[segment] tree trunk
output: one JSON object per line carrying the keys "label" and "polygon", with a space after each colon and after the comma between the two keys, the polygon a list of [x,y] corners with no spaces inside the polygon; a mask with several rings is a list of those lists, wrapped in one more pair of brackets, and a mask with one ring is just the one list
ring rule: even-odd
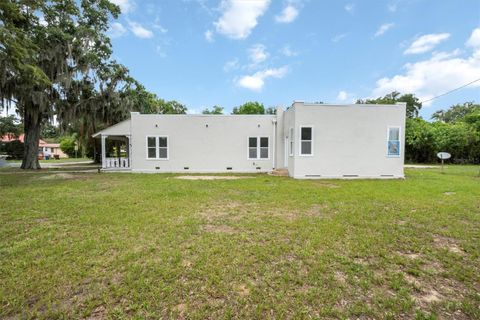
{"label": "tree trunk", "polygon": [[39,143],[40,136],[41,114],[37,107],[32,104],[26,107],[24,113],[24,131],[25,135],[24,140],[24,154],[21,167],[23,169],[41,169],[38,159],[38,155]]}

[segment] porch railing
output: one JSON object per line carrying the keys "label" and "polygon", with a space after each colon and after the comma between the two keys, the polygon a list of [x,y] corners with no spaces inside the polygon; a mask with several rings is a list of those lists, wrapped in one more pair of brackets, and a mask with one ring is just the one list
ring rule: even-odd
{"label": "porch railing", "polygon": [[117,157],[113,158],[105,158],[105,168],[128,168],[130,167],[129,158],[123,157],[119,158]]}

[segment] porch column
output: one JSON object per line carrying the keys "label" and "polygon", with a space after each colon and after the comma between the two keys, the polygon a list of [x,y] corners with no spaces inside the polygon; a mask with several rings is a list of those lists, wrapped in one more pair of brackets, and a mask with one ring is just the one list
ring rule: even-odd
{"label": "porch column", "polygon": [[126,149],[127,153],[127,157],[128,167],[131,168],[131,147],[130,143],[131,139],[130,135],[125,136],[127,137],[127,151]]}
{"label": "porch column", "polygon": [[102,168],[106,168],[106,136],[102,134],[101,137],[101,145],[102,163]]}

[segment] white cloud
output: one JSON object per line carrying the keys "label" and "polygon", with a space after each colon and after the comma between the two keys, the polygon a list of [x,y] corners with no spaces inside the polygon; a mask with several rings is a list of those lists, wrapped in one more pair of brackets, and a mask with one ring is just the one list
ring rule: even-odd
{"label": "white cloud", "polygon": [[392,3],[388,5],[387,6],[388,11],[392,12],[396,12],[398,7],[397,3]]}
{"label": "white cloud", "polygon": [[415,54],[424,53],[430,51],[441,42],[446,40],[450,37],[450,33],[439,33],[437,34],[427,34],[420,37],[413,42],[404,52],[404,54]]}
{"label": "white cloud", "polygon": [[[412,63],[407,63],[404,67],[404,72],[390,78],[386,77],[378,80],[375,88],[372,93],[372,97],[379,97],[394,91],[405,93],[415,93],[421,100],[425,100],[448,91],[477,79],[480,72],[480,47],[476,47],[465,56],[461,56],[462,50],[458,49],[451,52],[447,52],[433,53],[429,59]],[[480,87],[480,83],[471,84],[471,87]]]}
{"label": "white cloud", "polygon": [[480,27],[475,29],[474,29],[470,37],[466,43],[466,45],[471,47],[478,48],[480,47]]}
{"label": "white cloud", "polygon": [[348,3],[350,4],[345,5],[344,9],[349,13],[353,14],[353,13],[355,9],[355,4],[351,3]]}
{"label": "white cloud", "polygon": [[121,10],[122,13],[126,13],[131,12],[134,8],[135,7],[134,3],[130,0],[111,0],[109,1],[119,6]]}
{"label": "white cloud", "polygon": [[285,66],[280,68],[268,69],[259,71],[252,75],[247,75],[242,77],[237,81],[237,85],[250,90],[256,91],[260,91],[263,87],[267,78],[282,78],[286,75],[288,71],[288,67]]}
{"label": "white cloud", "polygon": [[129,22],[130,29],[134,34],[136,36],[140,38],[146,39],[151,38],[154,36],[153,32],[145,28],[141,25],[139,23],[133,22]]}
{"label": "white cloud", "polygon": [[394,27],[394,23],[386,23],[381,25],[374,35],[374,37],[378,37],[384,34],[393,27]]}
{"label": "white cloud", "polygon": [[254,44],[249,50],[248,48],[249,57],[250,61],[255,65],[256,65],[264,61],[268,58],[269,54],[266,50],[266,47],[262,44]]}
{"label": "white cloud", "polygon": [[156,48],[156,52],[159,56],[163,58],[167,57],[167,54],[164,47],[161,45],[157,45]]}
{"label": "white cloud", "polygon": [[340,41],[348,35],[347,33],[342,33],[344,34],[339,34],[335,35],[332,39],[332,42],[338,42]]}
{"label": "white cloud", "polygon": [[299,13],[298,9],[293,6],[294,5],[288,4],[282,11],[280,15],[275,16],[275,20],[280,23],[290,23],[294,21],[297,17]]}
{"label": "white cloud", "polygon": [[207,30],[204,34],[205,39],[209,42],[213,42],[214,40],[213,36],[213,32],[211,30]]}
{"label": "white cloud", "polygon": [[341,92],[340,90],[337,96],[337,100],[342,101],[346,101],[350,96],[351,95],[347,92],[342,90]]}
{"label": "white cloud", "polygon": [[222,16],[214,23],[217,32],[233,39],[243,39],[247,38],[258,23],[258,19],[265,13],[270,3],[270,0],[239,1],[234,0],[222,0],[221,5]]}
{"label": "white cloud", "polygon": [[284,56],[289,57],[293,57],[298,55],[299,54],[298,52],[291,49],[290,46],[286,45],[281,50],[281,52]]}
{"label": "white cloud", "polygon": [[117,22],[113,22],[112,25],[111,25],[108,33],[111,38],[118,38],[124,35],[127,31],[127,30],[122,24]]}
{"label": "white cloud", "polygon": [[158,30],[162,33],[167,33],[168,31],[168,29],[167,29],[162,26],[160,22],[160,18],[158,17],[157,16],[153,25],[154,28]]}
{"label": "white cloud", "polygon": [[223,69],[225,72],[229,72],[230,71],[239,69],[239,67],[240,67],[238,58],[237,58],[230,60],[225,63],[223,67]]}

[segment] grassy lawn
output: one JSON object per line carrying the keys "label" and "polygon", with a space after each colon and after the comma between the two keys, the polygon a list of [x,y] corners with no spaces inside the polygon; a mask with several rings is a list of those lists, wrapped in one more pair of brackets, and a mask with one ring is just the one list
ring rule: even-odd
{"label": "grassy lawn", "polygon": [[246,179],[232,180],[192,181],[175,179],[174,175],[110,174],[0,174],[0,318],[190,318],[196,319],[211,318],[416,318],[420,319],[451,318],[461,319],[480,318],[480,180],[477,166],[449,166],[443,175],[437,169],[409,169],[406,180],[304,181],[261,175]]}

